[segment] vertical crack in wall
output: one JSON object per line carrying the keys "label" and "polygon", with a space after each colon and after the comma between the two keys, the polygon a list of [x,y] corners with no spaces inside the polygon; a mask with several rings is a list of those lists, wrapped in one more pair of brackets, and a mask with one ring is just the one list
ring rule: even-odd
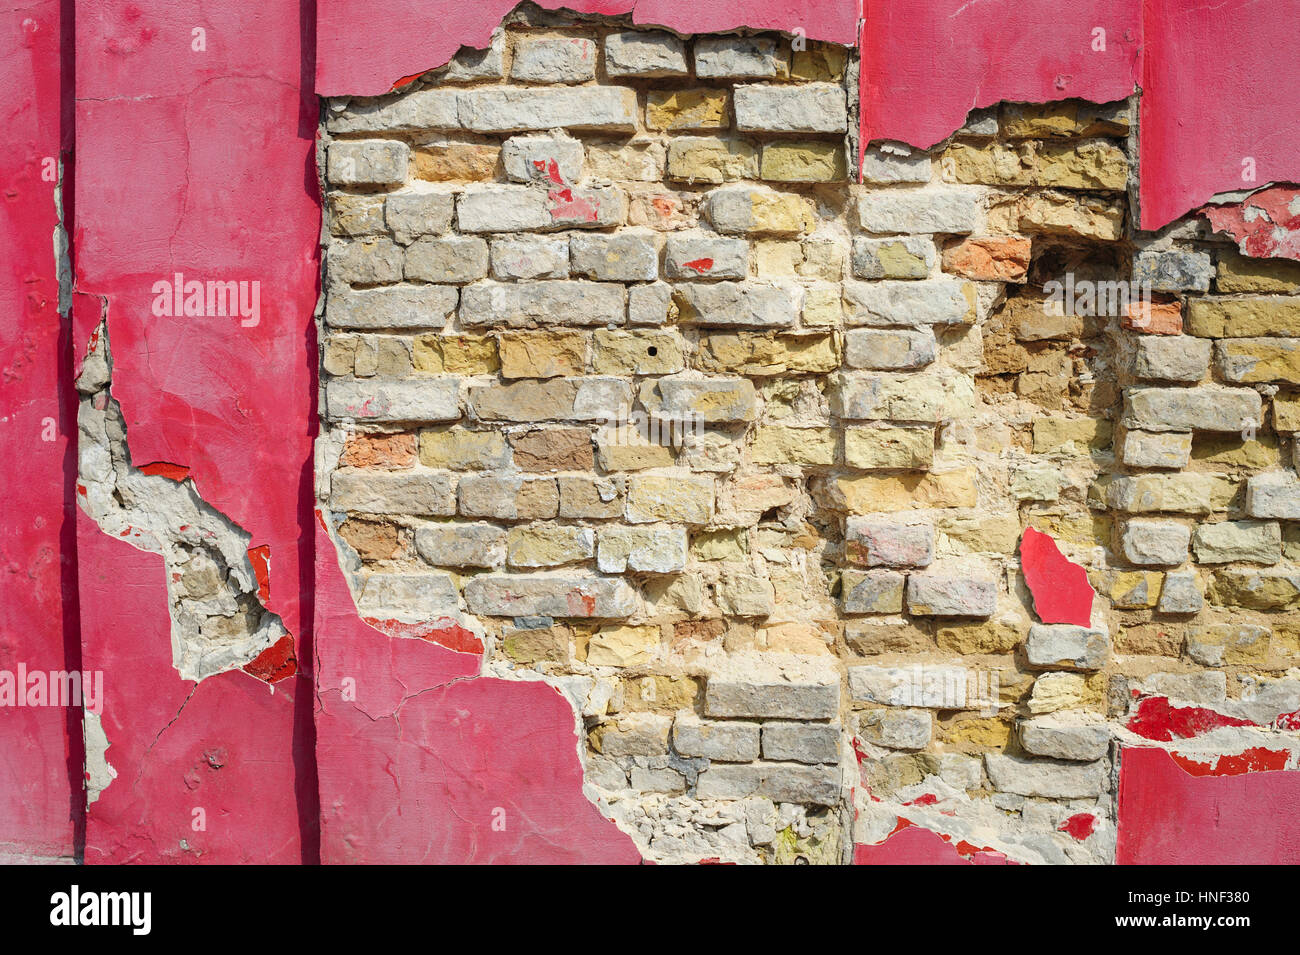
{"label": "vertical crack in wall", "polygon": [[104,532],[163,558],[166,570],[173,663],[182,679],[199,681],[215,674],[245,666],[288,633],[279,616],[265,608],[259,597],[259,582],[248,554],[251,535],[200,498],[192,479],[173,480],[158,474],[146,474],[132,463],[124,417],[111,392],[113,367],[106,325],[107,303],[101,299],[101,318],[76,383],[80,397],[78,413],[78,503]]}

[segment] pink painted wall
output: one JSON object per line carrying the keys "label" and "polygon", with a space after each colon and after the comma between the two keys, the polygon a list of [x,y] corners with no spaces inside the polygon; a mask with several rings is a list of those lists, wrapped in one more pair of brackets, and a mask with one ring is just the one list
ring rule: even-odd
{"label": "pink painted wall", "polygon": [[[637,861],[633,846],[582,797],[572,711],[550,688],[484,679],[450,682],[477,672],[478,658],[412,638],[387,637],[360,621],[309,510],[316,360],[312,311],[317,296],[319,204],[315,183],[316,94],[373,94],[446,60],[460,45],[481,46],[512,3],[324,0],[215,7],[192,0],[78,2],[75,72],[66,30],[74,4],[34,0],[1,16],[0,67],[12,148],[0,161],[6,265],[0,272],[0,394],[4,416],[0,449],[24,468],[7,470],[0,666],[102,667],[108,691],[104,717],[118,778],[90,810],[86,856],[92,861],[315,861],[319,817],[324,860]],[[869,0],[861,37],[863,135],[930,145],[960,125],[969,109],[1002,100],[1119,99],[1143,82],[1143,225],[1157,225],[1240,183],[1242,154],[1255,157],[1258,184],[1297,174],[1296,38],[1282,1],[1091,0],[1066,6],[1044,0]],[[203,497],[270,549],[270,604],[293,633],[303,675],[272,688],[238,671],[192,685],[171,669],[161,562],[71,516],[72,372],[98,317],[99,295],[106,304],[116,366],[114,391],[125,411],[135,463],[168,462],[188,469]],[[0,852],[65,856],[76,848],[79,723],[75,711],[0,709]],[[1157,750],[1129,751],[1121,779],[1120,843],[1125,860],[1162,858],[1169,829],[1200,824],[1211,806],[1229,820],[1245,799],[1279,806],[1297,774],[1263,773],[1193,779]],[[693,32],[749,26],[853,43],[859,14],[856,1],[574,0],[568,6]],[[252,328],[228,319],[153,317],[151,285],[175,274],[261,282],[261,320]],[[72,338],[60,340],[53,252],[53,184],[41,179],[41,160],[70,147],[76,88],[75,242],[78,313]],[[1187,850],[1199,860],[1233,857],[1234,841],[1259,835],[1240,822],[1213,826]],[[345,703],[334,686],[352,672],[378,694]],[[905,857],[937,851],[902,832],[886,843]],[[317,627],[320,701],[311,719],[312,621]],[[393,696],[397,671],[429,691],[410,701]],[[1106,51],[1091,49],[1095,26],[1107,29]],[[207,830],[192,828],[196,804],[207,810]],[[1277,843],[1291,860],[1299,853],[1290,835]],[[53,441],[40,440],[44,419],[55,420]],[[206,50],[193,49],[194,29],[204,29]],[[317,762],[325,812],[317,817]],[[399,708],[411,735],[394,733]],[[504,810],[505,830],[492,828],[495,810]]]}
{"label": "pink painted wall", "polygon": [[[501,19],[518,5],[518,0],[477,0],[471,3],[434,3],[423,0],[318,0],[318,55],[316,63],[316,90],[319,95],[377,95],[388,91],[405,79],[446,63],[462,45],[483,49]],[[686,33],[725,30],[741,27],[790,32],[802,30],[807,37],[852,45],[856,34],[859,0],[651,0],[540,0],[540,6],[591,14],[620,15],[631,11],[633,23],[664,26]]]}
{"label": "pink painted wall", "polygon": [[[1143,61],[1141,119],[1141,227],[1157,229],[1210,199],[1216,193],[1257,188],[1271,182],[1300,182],[1300,35],[1295,28],[1296,6],[1291,0],[1144,0],[1145,32],[1152,39]],[[1243,179],[1245,159],[1254,160],[1254,180]]]}
{"label": "pink painted wall", "polygon": [[[900,140],[927,149],[962,125],[969,111],[1005,100],[1039,102],[1077,97],[1103,103],[1128,97],[1138,81],[1142,31],[1140,0],[960,0],[867,0],[861,40],[861,137],[864,144],[876,139]],[[1105,50],[1094,49],[1094,28],[1105,29]]]}
{"label": "pink painted wall", "polygon": [[1300,797],[1300,772],[1271,771],[1222,776],[1194,777],[1178,765],[1170,754],[1161,749],[1129,748],[1122,752],[1119,788],[1117,864],[1169,865],[1294,864],[1300,857],[1300,825],[1294,810]]}
{"label": "pink painted wall", "polygon": [[[113,391],[125,414],[133,463],[168,462],[188,469],[202,498],[252,534],[251,547],[269,546],[269,604],[296,639],[298,661],[310,661],[311,538],[308,532],[316,357],[312,312],[317,295],[319,208],[315,179],[314,141],[319,110],[302,74],[312,59],[313,25],[297,0],[215,6],[191,0],[96,0],[77,9],[76,113],[77,159],[76,275],[78,291],[104,297],[114,364]],[[105,726],[114,752],[134,771],[118,778],[92,808],[86,855],[92,861],[177,859],[177,827],[187,823],[195,799],[188,768],[210,747],[229,751],[234,761],[212,778],[222,821],[203,844],[208,860],[312,861],[316,856],[315,787],[307,678],[269,687],[238,671],[207,679],[196,690],[171,669],[165,597],[157,558],[105,551],[95,527],[82,533],[80,590],[87,666],[104,668],[108,699]],[[157,317],[151,313],[153,283],[179,272],[191,278],[260,282],[260,319],[248,327],[231,317]],[[78,309],[74,342],[81,355],[99,315]],[[204,50],[196,49],[194,29],[203,29]],[[122,566],[139,579],[122,579]]]}
{"label": "pink painted wall", "polygon": [[[77,669],[78,665],[75,548],[70,489],[74,473],[75,398],[63,359],[69,344],[58,313],[58,282],[53,246],[57,166],[70,144],[70,124],[64,108],[63,30],[69,21],[60,0],[34,0],[0,11],[0,112],[5,122],[7,147],[0,152],[0,385],[0,490],[5,505],[0,509],[0,671]],[[0,856],[46,858],[73,855],[81,811],[80,713],[61,709],[0,707]]]}

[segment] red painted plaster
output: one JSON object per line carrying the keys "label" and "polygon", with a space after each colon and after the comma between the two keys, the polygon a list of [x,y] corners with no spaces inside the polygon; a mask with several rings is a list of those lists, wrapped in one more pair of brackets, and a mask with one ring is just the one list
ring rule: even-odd
{"label": "red painted plaster", "polygon": [[1126,725],[1129,730],[1147,739],[1158,741],[1171,741],[1177,739],[1189,739],[1222,727],[1245,726],[1256,725],[1248,720],[1224,715],[1207,708],[1197,707],[1173,707],[1166,697],[1155,697],[1142,700]]}
{"label": "red painted plaster", "polygon": [[582,793],[582,776],[572,706],[547,684],[478,677],[480,656],[456,652],[428,640],[383,634],[360,619],[339,567],[333,542],[320,530],[316,562],[317,746],[321,807],[323,863],[636,863],[640,857],[630,839],[601,815]]}
{"label": "red painted plaster", "polygon": [[[298,863],[313,860],[317,821],[313,778],[296,770],[311,759],[310,736],[303,732],[312,688],[306,679],[283,680],[273,688],[243,671],[228,671],[198,683],[180,679],[172,665],[167,597],[162,559],[104,534],[87,516],[78,515],[83,651],[86,669],[104,673],[102,725],[109,742],[106,758],[117,774],[87,811],[86,863]],[[196,809],[201,809],[204,829],[196,829]]]}
{"label": "red painted plaster", "polygon": [[[1300,135],[1300,35],[1294,28],[1295,6],[1292,0],[1144,0],[1145,34],[1152,40],[1145,52],[1142,81],[1140,174],[1142,187],[1140,216],[1142,228],[1156,229],[1205,203],[1217,193],[1257,188],[1271,182],[1300,182],[1300,160],[1296,159]],[[1253,159],[1254,179],[1243,179],[1245,159]]]}
{"label": "red painted plaster", "polygon": [[1300,772],[1250,772],[1239,775],[1195,777],[1181,769],[1170,754],[1160,749],[1132,748],[1122,751],[1119,781],[1117,863],[1122,864],[1294,864],[1300,857],[1300,821],[1293,809],[1300,798]]}
{"label": "red painted plaster", "polygon": [[[491,34],[505,15],[518,6],[518,0],[476,0],[472,3],[432,3],[418,0],[318,0],[318,56],[316,64],[316,91],[323,96],[350,95],[371,96],[387,92],[399,83],[446,63],[462,45],[480,49],[488,46]],[[801,29],[806,37],[849,45],[855,41],[858,13],[858,0],[693,0],[687,4],[677,0],[541,0],[542,7],[588,14],[619,15],[630,13],[635,24],[660,25],[685,33],[722,31],[742,27],[791,33]]]}
{"label": "red painted plaster", "polygon": [[1059,623],[1090,627],[1092,602],[1095,595],[1088,581],[1085,568],[1066,559],[1052,537],[1031,527],[1025,529],[1020,546],[1021,569],[1033,597],[1035,612],[1042,622],[1051,624]]}
{"label": "red painted plaster", "polygon": [[[6,148],[0,152],[0,348],[0,460],[4,461],[0,532],[0,671],[79,669],[72,492],[75,467],[76,401],[64,357],[69,342],[58,313],[58,283],[53,245],[58,164],[70,144],[70,124],[62,108],[61,30],[67,22],[60,0],[34,0],[0,11],[0,110],[5,118]],[[81,814],[80,712],[52,707],[0,709],[0,853],[36,859],[73,855]]]}
{"label": "red painted plaster", "polygon": [[924,828],[904,824],[903,828],[897,830],[879,844],[855,844],[854,849],[854,865],[1009,865],[1006,855],[990,849],[973,846],[963,841],[954,846],[948,837]]}
{"label": "red painted plaster", "polygon": [[[1141,26],[1139,0],[1078,0],[1064,5],[1057,0],[867,0],[861,40],[861,140],[864,145],[876,139],[900,140],[927,149],[963,125],[970,110],[1005,101],[1041,102],[1077,97],[1103,103],[1129,97],[1138,81]],[[1093,50],[1093,29],[1106,30],[1106,50]]]}
{"label": "red painted plaster", "polygon": [[1300,189],[1284,186],[1272,186],[1261,190],[1240,203],[1207,206],[1200,211],[1216,231],[1227,233],[1237,240],[1241,253],[1257,257],[1282,257],[1300,260]]}

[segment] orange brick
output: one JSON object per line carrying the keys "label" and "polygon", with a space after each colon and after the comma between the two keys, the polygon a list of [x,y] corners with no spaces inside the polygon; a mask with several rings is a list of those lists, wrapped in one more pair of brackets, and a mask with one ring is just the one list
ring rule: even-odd
{"label": "orange brick", "polygon": [[1148,306],[1141,302],[1137,302],[1130,304],[1123,322],[1124,327],[1148,334],[1179,335],[1183,333],[1183,327],[1180,302],[1153,302]]}
{"label": "orange brick", "polygon": [[341,459],[342,466],[398,469],[413,467],[416,457],[416,435],[412,433],[392,434],[354,434],[348,438]]}
{"label": "orange brick", "polygon": [[976,280],[1019,281],[1025,277],[1030,259],[1031,239],[1019,236],[969,237],[945,249],[943,255],[943,267],[945,271]]}

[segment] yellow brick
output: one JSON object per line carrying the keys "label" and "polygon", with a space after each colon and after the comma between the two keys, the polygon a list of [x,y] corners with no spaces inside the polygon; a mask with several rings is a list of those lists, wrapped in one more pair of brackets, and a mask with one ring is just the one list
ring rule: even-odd
{"label": "yellow brick", "polygon": [[802,318],[804,325],[812,327],[836,327],[841,323],[843,316],[842,294],[839,285],[821,284],[807,287],[802,312]]}
{"label": "yellow brick", "polygon": [[758,277],[764,279],[796,276],[803,261],[802,245],[796,240],[769,239],[757,241],[754,245],[755,259]]}
{"label": "yellow brick", "polygon": [[556,524],[532,524],[517,526],[510,530],[507,539],[507,561],[511,567],[522,568],[551,567],[588,559],[593,555],[593,535],[589,528]]}
{"label": "yellow brick", "polygon": [[699,681],[689,677],[673,677],[657,674],[622,681],[623,693],[623,704],[621,709],[632,711],[655,709],[673,711],[692,707],[699,694]]}
{"label": "yellow brick", "polygon": [[957,720],[941,730],[944,741],[953,744],[965,744],[983,749],[1002,750],[1010,740],[1011,725],[1008,721],[997,718],[972,718]]}
{"label": "yellow brick", "polygon": [[834,337],[827,333],[808,335],[780,335],[742,332],[710,335],[701,338],[697,362],[701,370],[715,372],[729,372],[750,376],[765,376],[793,372],[825,373],[835,369],[840,364]]}
{"label": "yellow brick", "polygon": [[837,44],[806,41],[806,49],[793,51],[790,75],[792,80],[822,82],[836,82],[842,78],[846,63],[846,51],[844,47]]}
{"label": "yellow brick", "polygon": [[1192,299],[1189,303],[1187,318],[1188,333],[1196,336],[1218,338],[1247,338],[1272,335],[1300,336],[1300,299],[1293,298],[1221,299]]}
{"label": "yellow brick", "polygon": [[428,181],[492,181],[495,177],[499,151],[499,146],[483,144],[444,144],[419,147],[414,152],[415,178]]}
{"label": "yellow brick", "polygon": [[691,554],[696,560],[707,561],[729,560],[734,561],[743,560],[748,553],[748,531],[742,528],[698,533],[691,541]]}
{"label": "yellow brick", "polygon": [[903,427],[875,428],[855,427],[847,429],[845,436],[845,463],[852,467],[867,469],[924,469],[929,467],[933,461],[934,433],[931,428],[909,428]]}
{"label": "yellow brick", "polygon": [[940,518],[937,522],[937,528],[950,544],[967,553],[985,553],[1008,554],[1013,553],[1020,537],[1020,521],[1016,514],[983,517]]}
{"label": "yellow brick", "polygon": [[940,627],[936,636],[939,649],[960,654],[991,654],[1012,652],[1019,644],[1023,636],[1016,627],[990,620],[986,622],[961,625]]}
{"label": "yellow brick", "polygon": [[799,428],[777,425],[764,425],[758,429],[752,447],[752,459],[755,464],[792,464],[804,466],[830,465],[834,463],[836,451],[836,434],[831,428]]}
{"label": "yellow brick", "polygon": [[947,149],[941,158],[941,164],[946,180],[962,183],[975,183],[995,185],[1013,185],[1026,186],[1034,183],[1034,158],[1032,148],[1028,143],[1017,146],[995,142],[985,145],[977,145],[966,143],[957,143]]}
{"label": "yellow brick", "polygon": [[1107,241],[1118,241],[1124,234],[1125,206],[1118,201],[1091,196],[1082,196],[1053,191],[1044,191],[1017,197],[1009,201],[1005,213],[997,207],[990,209],[989,231],[1019,232],[1033,234],[1073,235]]}
{"label": "yellow brick", "polygon": [[649,91],[647,99],[647,126],[652,129],[677,130],[721,129],[729,126],[729,94],[726,90],[708,89],[690,89],[685,90]]}
{"label": "yellow brick", "polygon": [[1076,100],[1066,100],[1041,104],[1006,104],[1002,107],[1001,126],[1003,134],[1009,138],[1037,138],[1103,136],[1125,137],[1129,129],[1129,119],[1127,110]]}
{"label": "yellow brick", "polygon": [[842,146],[831,143],[811,142],[775,142],[764,145],[761,161],[761,178],[772,181],[791,182],[828,182],[844,180],[847,176],[847,164]]}
{"label": "yellow brick", "polygon": [[505,457],[506,443],[503,434],[493,431],[476,432],[456,427],[423,431],[420,436],[420,461],[424,466],[457,470],[477,470],[502,466]]}
{"label": "yellow brick", "polygon": [[636,427],[625,425],[617,428],[606,428],[598,432],[596,437],[598,460],[601,468],[607,472],[640,470],[672,466],[675,461],[675,454],[672,448],[665,445],[650,443]]}
{"label": "yellow brick", "polygon": [[603,329],[595,332],[593,367],[594,373],[602,375],[647,375],[670,374],[685,368],[682,339],[678,332],[659,330],[629,332]]}
{"label": "yellow brick", "polygon": [[1035,419],[1033,426],[1033,452],[1038,453],[1061,451],[1084,454],[1091,448],[1105,448],[1111,443],[1112,423],[1103,419],[1047,417]]}
{"label": "yellow brick", "polygon": [[502,376],[506,378],[544,378],[581,375],[586,369],[587,339],[584,334],[574,331],[542,332],[510,332],[502,334],[499,345]]}
{"label": "yellow brick", "polygon": [[495,340],[479,336],[451,336],[425,335],[416,339],[414,345],[414,362],[416,370],[440,374],[475,375],[495,373],[500,367]]}
{"label": "yellow brick", "polygon": [[1110,582],[1109,597],[1115,607],[1121,609],[1139,609],[1156,607],[1159,599],[1164,577],[1163,573],[1146,571],[1117,572]]}
{"label": "yellow brick", "polygon": [[1117,146],[1101,139],[1074,144],[1046,144],[1039,149],[1034,184],[1059,188],[1080,189],[1099,189],[1120,191],[1126,188],[1129,170],[1126,154]]}
{"label": "yellow brick", "polygon": [[1206,434],[1196,436],[1192,448],[1192,459],[1206,463],[1241,466],[1255,469],[1272,468],[1280,463],[1280,452],[1276,436],[1265,434],[1256,439],[1244,441],[1236,435],[1218,435]]}
{"label": "yellow brick", "polygon": [[[691,182],[720,183],[757,177],[757,152],[751,144],[740,141],[730,141],[701,137],[673,139],[669,145],[667,159],[667,173],[669,178]],[[758,211],[755,207],[755,217],[758,218]]]}
{"label": "yellow brick", "polygon": [[587,647],[586,662],[594,666],[613,666],[624,667],[648,663],[653,657],[660,640],[660,629],[656,626],[621,626],[602,629],[591,637]]}
{"label": "yellow brick", "polygon": [[503,638],[503,650],[517,663],[528,665],[543,662],[566,662],[569,655],[570,632],[567,627],[557,625],[549,628],[517,631]]}
{"label": "yellow brick", "polygon": [[1273,398],[1273,425],[1275,430],[1279,432],[1300,432],[1300,394],[1278,395]]}
{"label": "yellow brick", "polygon": [[1290,294],[1300,290],[1300,262],[1284,259],[1264,259],[1245,256],[1234,250],[1225,250],[1220,255],[1217,271],[1217,288],[1222,293],[1265,293]]}
{"label": "yellow brick", "polygon": [[1216,345],[1217,362],[1229,381],[1247,383],[1276,382],[1300,383],[1300,342],[1291,339],[1277,338],[1254,338],[1250,339],[1233,339],[1220,342]]}
{"label": "yellow brick", "polygon": [[330,335],[326,340],[323,361],[323,367],[327,374],[338,376],[351,375],[353,371],[353,363],[357,345],[357,339],[353,336],[346,336]]}
{"label": "yellow brick", "polygon": [[879,511],[897,511],[921,508],[975,507],[977,500],[973,469],[966,468],[944,472],[929,472],[917,474],[869,476],[837,479],[830,489],[832,499],[848,512],[867,513]]}

